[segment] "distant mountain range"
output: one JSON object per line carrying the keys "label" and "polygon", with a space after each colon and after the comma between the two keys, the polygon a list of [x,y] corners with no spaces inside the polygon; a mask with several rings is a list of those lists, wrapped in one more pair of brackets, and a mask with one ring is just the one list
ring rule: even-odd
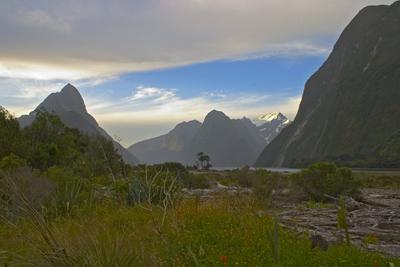
{"label": "distant mountain range", "polygon": [[113,141],[115,147],[122,157],[125,162],[133,165],[139,162],[137,158],[112,138],[105,130],[101,128],[93,117],[88,113],[83,99],[78,90],[70,84],[68,84],[59,92],[50,94],[37,108],[28,115],[24,115],[18,118],[21,127],[26,127],[32,124],[36,117],[36,115],[39,110],[43,110],[58,116],[65,125],[71,128],[75,128],[90,135],[96,135],[98,134],[107,138],[108,139]]}
{"label": "distant mountain range", "polygon": [[262,116],[253,122],[247,118],[239,119],[231,119],[222,112],[213,110],[205,118],[203,123],[196,121],[184,122],[179,124],[167,134],[140,142],[129,147],[128,150],[137,156],[141,162],[151,164],[175,161],[187,165],[194,165],[197,153],[202,152],[208,154],[214,167],[238,167],[246,165],[252,165],[266,144],[276,136],[290,121],[280,113],[273,113]]}
{"label": "distant mountain range", "polygon": [[265,149],[256,162],[255,166],[277,166],[282,167],[305,166],[313,162],[328,160],[349,166],[366,167],[400,167],[400,0],[390,6],[384,5],[366,7],[354,18],[341,35],[328,59],[322,66],[307,82],[297,116],[294,121],[279,134]]}
{"label": "distant mountain range", "polygon": [[252,165],[262,150],[290,121],[280,113],[272,113],[264,115],[252,121],[246,118],[238,119],[231,119],[221,112],[214,110],[207,114],[203,123],[196,121],[182,122],[167,134],[137,143],[126,149],[113,139],[105,130],[101,128],[93,117],[88,113],[83,99],[78,90],[72,84],[67,84],[60,92],[52,93],[33,111],[28,115],[24,115],[18,118],[21,127],[26,127],[32,124],[39,110],[43,110],[58,116],[66,126],[77,129],[90,135],[100,135],[112,140],[116,149],[122,156],[125,162],[132,165],[140,163],[153,164],[168,162],[179,162],[186,165],[194,165],[197,153],[204,152],[210,156],[214,167],[238,167],[246,165]]}

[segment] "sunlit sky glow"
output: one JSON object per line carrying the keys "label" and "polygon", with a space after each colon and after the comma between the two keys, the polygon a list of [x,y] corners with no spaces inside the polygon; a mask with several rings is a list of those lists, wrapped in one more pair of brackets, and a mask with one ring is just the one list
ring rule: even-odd
{"label": "sunlit sky glow", "polygon": [[305,82],[327,57],[341,31],[362,7],[372,4],[390,4],[393,0],[220,0],[158,0],[110,1],[102,0],[80,1],[0,1],[0,104],[18,116],[31,111],[51,92],[59,91],[68,81],[78,87],[85,99],[88,109],[111,135],[119,136],[125,145],[164,133],[182,120],[201,119],[212,109],[220,109],[235,118],[257,116],[266,112],[281,111],[291,119],[295,116]]}

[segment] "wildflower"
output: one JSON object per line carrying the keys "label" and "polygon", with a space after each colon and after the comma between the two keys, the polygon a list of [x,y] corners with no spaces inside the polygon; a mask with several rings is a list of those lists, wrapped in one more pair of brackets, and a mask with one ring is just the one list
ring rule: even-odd
{"label": "wildflower", "polygon": [[220,263],[221,261],[224,265],[225,267],[227,265],[228,261],[228,256],[224,255],[222,255],[219,257]]}

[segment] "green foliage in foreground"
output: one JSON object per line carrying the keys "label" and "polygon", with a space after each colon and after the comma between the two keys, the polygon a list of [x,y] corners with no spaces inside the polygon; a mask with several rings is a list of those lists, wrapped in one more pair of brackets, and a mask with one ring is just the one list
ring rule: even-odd
{"label": "green foliage in foreground", "polygon": [[19,222],[17,226],[0,225],[0,263],[10,266],[34,265],[39,266],[303,266],[366,266],[386,266],[390,261],[399,267],[400,261],[387,259],[377,254],[363,252],[354,247],[345,245],[334,246],[325,251],[313,250],[307,236],[298,236],[285,230],[276,228],[274,222],[270,217],[257,215],[253,200],[236,196],[222,198],[214,203],[199,203],[188,199],[169,211],[164,224],[161,224],[163,212],[157,209],[150,210],[137,206],[129,208],[109,203],[98,206],[93,212],[74,218],[58,220],[46,226],[54,238],[57,247],[52,247],[44,240],[32,221],[27,220]]}
{"label": "green foliage in foreground", "polygon": [[343,196],[357,196],[359,192],[360,183],[354,176],[351,169],[345,168],[338,168],[334,163],[317,163],[302,171],[298,174],[293,175],[293,179],[292,180],[295,186],[302,190],[310,199],[317,201],[325,201],[327,195],[336,197]]}

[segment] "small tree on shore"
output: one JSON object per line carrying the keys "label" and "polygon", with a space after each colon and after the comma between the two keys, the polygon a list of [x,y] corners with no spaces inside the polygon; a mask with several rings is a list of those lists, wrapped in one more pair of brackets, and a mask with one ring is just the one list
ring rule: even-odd
{"label": "small tree on shore", "polygon": [[197,155],[197,160],[198,164],[197,165],[201,168],[199,169],[209,170],[212,166],[210,162],[212,162],[211,161],[210,157],[203,152],[199,152]]}

